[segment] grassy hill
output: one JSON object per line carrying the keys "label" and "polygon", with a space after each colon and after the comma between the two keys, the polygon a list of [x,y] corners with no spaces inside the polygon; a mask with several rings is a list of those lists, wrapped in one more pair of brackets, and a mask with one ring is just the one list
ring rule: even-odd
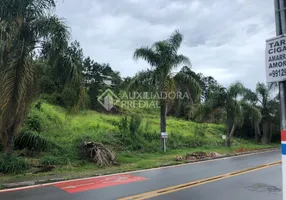
{"label": "grassy hill", "polygon": [[[100,113],[93,111],[84,111],[76,115],[68,114],[63,108],[44,103],[43,102],[40,109],[33,108],[30,113],[26,122],[26,128],[33,130],[38,131],[40,136],[45,138],[61,146],[65,146],[67,148],[71,148],[78,139],[85,138],[89,138],[95,141],[100,141],[104,143],[117,143],[116,147],[120,147],[120,139],[116,136],[126,130],[122,130],[121,126],[126,115],[112,115]],[[178,147],[196,147],[208,145],[209,146],[220,146],[223,142],[220,136],[225,133],[225,125],[207,124],[200,124],[171,117],[168,117],[167,122],[167,131],[170,135],[170,136],[167,142],[172,150]],[[149,114],[145,112],[138,113],[133,111],[129,115],[129,117],[133,116],[141,118],[136,126],[138,126],[138,135],[143,135],[145,140],[149,142],[155,142],[159,144],[153,145],[154,149],[146,149],[143,151],[157,151],[156,146],[160,147],[160,140],[158,140],[160,132],[159,128],[160,126],[159,114]],[[249,143],[246,141],[235,139],[234,144]],[[181,142],[183,144],[174,144],[177,142]]]}
{"label": "grassy hill", "polygon": [[[175,156],[197,151],[214,151],[220,153],[225,153],[230,152],[239,147],[250,148],[258,148],[271,147],[272,145],[263,146],[255,144],[251,141],[235,138],[231,149],[224,147],[224,142],[220,136],[226,132],[224,125],[208,124],[200,124],[171,117],[167,117],[167,131],[169,135],[167,142],[167,152],[163,153],[160,149],[159,122],[159,116],[156,111],[151,112],[147,110],[142,110],[138,111],[134,110],[127,115],[113,115],[100,113],[93,111],[84,111],[77,114],[71,114],[60,107],[45,103],[33,105],[23,128],[22,133],[16,141],[16,154],[26,160],[30,167],[20,175],[3,175],[3,182],[16,178],[25,177],[25,180],[37,176],[56,174],[75,177],[99,174],[105,174],[154,167],[165,165],[176,164]],[[116,153],[116,160],[122,165],[102,168],[85,160],[79,158],[77,146],[84,141],[90,140],[103,143],[112,148]],[[37,174],[28,174],[34,170],[36,165],[55,165],[56,167],[52,172],[48,172]],[[28,144],[32,144],[27,148],[23,148],[23,143]]]}

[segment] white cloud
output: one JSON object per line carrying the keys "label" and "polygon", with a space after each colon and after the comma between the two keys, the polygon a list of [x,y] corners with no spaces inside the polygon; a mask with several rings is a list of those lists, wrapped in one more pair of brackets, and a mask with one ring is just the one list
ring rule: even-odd
{"label": "white cloud", "polygon": [[174,0],[139,0],[123,0],[119,1],[109,0],[86,0],[82,1],[70,0],[58,3],[57,14],[67,19],[72,31],[73,38],[79,41],[84,50],[85,56],[89,56],[98,62],[109,62],[113,69],[120,71],[122,76],[133,76],[137,71],[149,67],[144,61],[134,62],[132,56],[135,49],[144,45],[150,45],[154,42],[168,37],[175,29],[179,29],[184,35],[184,41],[180,52],[192,59],[193,70],[212,76],[224,85],[228,85],[235,80],[239,80],[249,87],[254,88],[257,81],[265,81],[264,52],[265,39],[275,36],[275,31],[273,1],[269,0],[238,0],[230,2],[226,0],[206,0],[202,1]]}

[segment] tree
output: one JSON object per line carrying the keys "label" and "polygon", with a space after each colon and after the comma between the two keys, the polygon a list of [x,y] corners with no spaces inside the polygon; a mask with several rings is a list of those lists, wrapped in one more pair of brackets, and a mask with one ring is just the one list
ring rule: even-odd
{"label": "tree", "polygon": [[175,92],[177,93],[179,92],[183,94],[188,94],[188,98],[176,98],[172,103],[170,107],[168,115],[169,114],[173,114],[177,117],[182,117],[186,119],[190,119],[193,120],[200,104],[200,96],[201,98],[202,88],[203,84],[201,80],[201,77],[194,72],[193,72],[189,67],[185,66],[174,76],[175,88]]}
{"label": "tree", "polygon": [[4,144],[6,153],[11,156],[13,148],[13,138],[22,123],[24,118],[31,103],[34,93],[35,79],[36,75],[35,55],[35,50],[42,47],[41,45],[43,40],[49,38],[58,44],[65,43],[68,37],[68,32],[64,23],[55,16],[51,16],[50,12],[55,6],[54,0],[2,0],[0,3],[0,30],[1,34],[0,43],[0,128],[1,142]]}
{"label": "tree", "polygon": [[[112,70],[112,69],[109,64],[100,64],[96,62],[95,62],[88,57],[84,60],[83,65],[83,74],[85,86],[87,89],[88,94],[90,99],[92,109],[101,110],[102,110],[102,106],[98,102],[98,98],[106,89],[111,88],[114,93],[119,93],[119,91],[121,84],[121,80],[120,73]],[[110,86],[104,81],[111,81],[112,85]]]}
{"label": "tree", "polygon": [[132,80],[132,78],[128,76],[128,77],[123,78],[121,83],[120,88],[124,90],[127,89],[130,84]]}
{"label": "tree", "polygon": [[260,110],[258,106],[257,105],[257,95],[249,89],[245,88],[244,91],[244,95],[241,102],[242,102],[242,106],[244,119],[244,125],[250,124],[252,126],[248,127],[249,130],[249,128],[254,130],[254,137],[257,142],[259,141],[259,137],[261,136],[260,125],[260,123],[262,118]]}
{"label": "tree", "polygon": [[[160,92],[165,92],[167,93],[175,87],[174,79],[172,76],[172,70],[182,64],[190,65],[190,59],[183,55],[178,55],[178,50],[181,45],[183,39],[183,35],[178,31],[176,31],[166,40],[156,42],[150,47],[142,47],[135,50],[134,55],[134,59],[137,60],[141,58],[146,61],[150,64],[151,68],[145,71],[142,71],[136,75],[132,84],[139,85],[147,85],[155,91]],[[168,99],[162,98],[160,101],[160,128],[161,132],[166,132],[166,125],[167,103]],[[176,76],[180,76],[184,82],[196,82],[193,78],[181,73]]]}
{"label": "tree", "polygon": [[261,141],[264,144],[268,144],[271,139],[275,122],[276,117],[279,116],[279,103],[276,98],[271,97],[271,85],[267,86],[263,83],[257,83],[256,88],[256,95],[258,105],[262,115],[262,132],[263,132],[262,136]]}
{"label": "tree", "polygon": [[[253,103],[250,103],[248,98],[243,98],[246,92],[245,87],[239,82],[231,84],[227,89],[221,86],[214,86],[213,90],[208,96],[204,105],[207,110],[214,110],[218,108],[223,108],[226,113],[226,119],[227,131],[226,135],[227,141],[227,146],[230,147],[231,145],[231,140],[237,127],[242,127],[244,119],[244,114],[247,113],[249,118],[253,121],[253,125],[259,123],[260,119],[259,111],[258,110]],[[239,99],[240,96],[243,99]]]}
{"label": "tree", "polygon": [[44,48],[42,50],[40,58],[43,61],[47,63],[47,65],[43,71],[41,79],[42,80],[44,76],[47,81],[48,77],[52,80],[57,87],[55,91],[54,89],[53,95],[57,96],[59,100],[56,103],[67,108],[72,111],[78,111],[80,107],[84,107],[86,93],[84,85],[85,83],[84,74],[85,66],[88,60],[87,58],[84,63],[83,51],[78,41],[75,41],[70,44],[66,43],[58,45],[53,43],[57,42],[50,39],[44,41],[43,44]]}

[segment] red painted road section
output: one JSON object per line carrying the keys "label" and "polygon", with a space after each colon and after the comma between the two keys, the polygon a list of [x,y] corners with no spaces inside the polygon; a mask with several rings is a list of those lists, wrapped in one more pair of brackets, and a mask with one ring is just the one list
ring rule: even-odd
{"label": "red painted road section", "polygon": [[142,177],[138,177],[126,174],[127,175],[117,175],[105,177],[97,177],[85,180],[79,180],[61,183],[55,184],[53,186],[57,187],[67,192],[72,193],[80,192],[84,191],[91,190],[108,187],[117,185],[130,183],[133,182],[137,182],[147,180],[147,178]]}
{"label": "red painted road section", "polygon": [[286,130],[281,130],[281,141],[286,142]]}

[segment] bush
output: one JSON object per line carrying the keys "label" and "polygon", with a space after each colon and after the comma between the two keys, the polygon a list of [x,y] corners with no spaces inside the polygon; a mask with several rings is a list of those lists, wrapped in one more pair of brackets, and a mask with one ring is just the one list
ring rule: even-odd
{"label": "bush", "polygon": [[183,140],[185,143],[186,147],[195,148],[197,147],[208,146],[208,140],[205,138],[199,137],[201,136],[192,136],[190,137],[184,137],[184,140]]}
{"label": "bush", "polygon": [[63,91],[62,90],[61,99],[62,103],[61,105],[67,108],[70,108],[74,106],[75,104],[76,106],[77,101],[77,97],[75,93],[74,89],[73,89],[69,87],[65,87]]}
{"label": "bush", "polygon": [[42,93],[51,94],[56,90],[56,85],[54,81],[48,76],[42,76],[39,81],[40,88],[40,92]]}
{"label": "bush", "polygon": [[63,159],[58,157],[50,156],[44,156],[46,157],[42,157],[40,160],[40,164],[43,165],[47,166],[54,165],[59,165],[64,164],[67,162]]}
{"label": "bush", "polygon": [[120,141],[126,148],[126,149],[136,151],[141,151],[144,149],[146,150],[147,143],[148,143],[143,136],[143,134],[141,128],[142,119],[138,116],[131,116],[130,118],[126,116],[125,116],[120,120],[119,124],[119,128],[120,132],[117,136]]}
{"label": "bush", "polygon": [[130,134],[134,135],[140,132],[139,131],[139,130],[142,120],[139,116],[132,116],[130,122],[129,128],[130,132]]}
{"label": "bush", "polygon": [[202,125],[195,125],[195,134],[194,132],[195,136],[201,137],[205,137],[205,133],[207,130],[207,126],[206,125],[200,126]]}
{"label": "bush", "polygon": [[0,157],[0,172],[5,174],[8,173],[19,173],[23,171],[28,169],[29,167],[28,163],[22,158],[14,156],[9,156],[3,155],[1,156]]}
{"label": "bush", "polygon": [[23,130],[16,138],[14,142],[15,148],[20,150],[26,148],[30,150],[37,151],[43,151],[47,149],[49,147],[54,145],[51,142],[44,138],[39,135],[35,132],[26,130]]}
{"label": "bush", "polygon": [[28,116],[24,123],[25,127],[30,130],[40,132],[42,131],[40,118],[39,116],[30,114],[29,116],[28,114]]}
{"label": "bush", "polygon": [[167,140],[168,149],[169,148],[174,149],[178,148],[182,148],[184,146],[183,141],[184,141],[184,137],[180,134],[179,134],[172,132],[171,132]]}
{"label": "bush", "polygon": [[49,103],[57,105],[61,105],[61,94],[59,93],[54,93],[52,94],[41,94],[41,99],[42,99]]}

